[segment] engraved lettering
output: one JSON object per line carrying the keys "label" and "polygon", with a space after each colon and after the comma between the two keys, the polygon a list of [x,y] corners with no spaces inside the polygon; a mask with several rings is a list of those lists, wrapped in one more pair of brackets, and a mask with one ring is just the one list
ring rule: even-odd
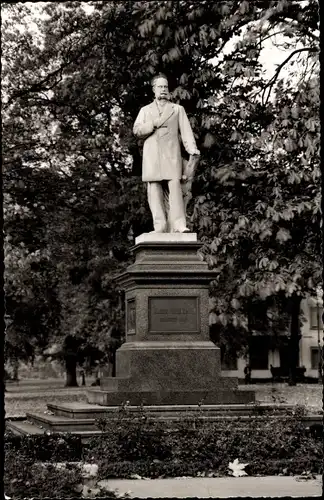
{"label": "engraved lettering", "polygon": [[159,333],[176,332],[198,332],[199,328],[199,320],[198,316],[199,312],[198,303],[198,297],[151,297],[149,300],[149,331]]}

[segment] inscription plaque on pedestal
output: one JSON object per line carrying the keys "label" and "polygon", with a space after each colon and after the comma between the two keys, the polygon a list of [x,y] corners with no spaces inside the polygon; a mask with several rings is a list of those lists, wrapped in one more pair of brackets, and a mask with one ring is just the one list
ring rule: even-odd
{"label": "inscription plaque on pedestal", "polygon": [[130,334],[135,334],[136,332],[136,314],[135,299],[133,299],[127,301],[127,307],[126,311],[127,323],[126,321],[127,327],[127,333]]}
{"label": "inscription plaque on pedestal", "polygon": [[149,297],[149,333],[199,333],[199,297],[168,297]]}

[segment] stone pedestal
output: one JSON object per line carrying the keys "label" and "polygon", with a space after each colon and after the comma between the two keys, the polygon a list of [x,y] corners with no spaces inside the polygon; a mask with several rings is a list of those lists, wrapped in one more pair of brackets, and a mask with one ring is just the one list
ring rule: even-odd
{"label": "stone pedestal", "polygon": [[208,291],[213,275],[197,252],[201,246],[197,241],[196,234],[191,233],[179,234],[159,234],[149,233],[137,237],[134,248],[135,262],[122,274],[115,279],[125,291],[126,311],[126,341],[116,353],[116,377],[103,377],[100,390],[88,391],[88,402],[104,405],[119,405],[126,401],[133,405],[163,405],[245,403],[254,402],[254,392],[239,392],[237,388],[237,379],[221,377],[220,350],[209,339],[209,326]]}

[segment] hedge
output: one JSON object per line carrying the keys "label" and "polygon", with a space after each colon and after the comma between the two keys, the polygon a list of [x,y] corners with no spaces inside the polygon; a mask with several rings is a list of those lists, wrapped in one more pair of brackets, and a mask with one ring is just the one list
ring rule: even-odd
{"label": "hedge", "polygon": [[321,474],[323,470],[323,458],[322,431],[306,428],[302,421],[303,411],[299,408],[294,412],[286,413],[285,418],[279,421],[275,419],[275,415],[269,415],[257,420],[252,417],[247,421],[237,419],[212,422],[181,418],[178,422],[167,422],[150,420],[144,413],[138,419],[123,417],[116,421],[97,421],[105,434],[93,438],[86,443],[82,443],[80,437],[68,435],[14,436],[9,433],[5,434],[5,469],[4,482],[6,495],[16,499],[28,497],[45,498],[81,497],[80,484],[82,480],[80,470],[71,463],[68,470],[59,470],[54,467],[35,467],[35,462],[74,462],[79,461],[98,464],[98,480],[113,478],[130,478],[134,475],[151,478],[206,475],[221,476],[228,476],[228,464],[237,458],[242,463],[249,463],[244,470],[250,475],[297,475],[307,472]]}
{"label": "hedge", "polygon": [[148,477],[169,477],[197,475],[197,472],[224,476],[228,474],[228,464],[238,457],[240,462],[249,464],[245,470],[249,475],[300,474],[305,471],[321,474],[323,466],[322,432],[316,432],[311,428],[306,428],[302,421],[303,409],[297,408],[295,412],[287,412],[284,418],[278,421],[275,413],[258,420],[251,417],[247,422],[239,418],[214,422],[183,419],[176,423],[167,423],[159,421],[151,421],[147,418],[129,421],[111,422],[97,422],[107,432],[99,438],[94,438],[84,446],[83,455],[84,460],[95,460],[99,467],[100,478],[119,477],[129,478],[132,474]]}

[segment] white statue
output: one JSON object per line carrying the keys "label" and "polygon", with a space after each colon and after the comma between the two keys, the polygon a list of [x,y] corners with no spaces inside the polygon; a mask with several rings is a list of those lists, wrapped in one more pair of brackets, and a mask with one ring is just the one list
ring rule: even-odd
{"label": "white statue", "polygon": [[[191,196],[191,187],[193,175],[198,162],[200,153],[197,148],[191,126],[185,111],[182,106],[169,102],[168,82],[165,75],[158,75],[152,79],[152,84],[155,100],[150,104],[141,108],[134,124],[133,131],[138,138],[144,139],[142,175],[142,181],[147,182],[148,200],[153,219],[154,231],[158,233],[169,232],[190,232],[186,225],[186,206]],[[184,147],[190,156],[189,162],[182,159],[181,154],[180,137]]]}

